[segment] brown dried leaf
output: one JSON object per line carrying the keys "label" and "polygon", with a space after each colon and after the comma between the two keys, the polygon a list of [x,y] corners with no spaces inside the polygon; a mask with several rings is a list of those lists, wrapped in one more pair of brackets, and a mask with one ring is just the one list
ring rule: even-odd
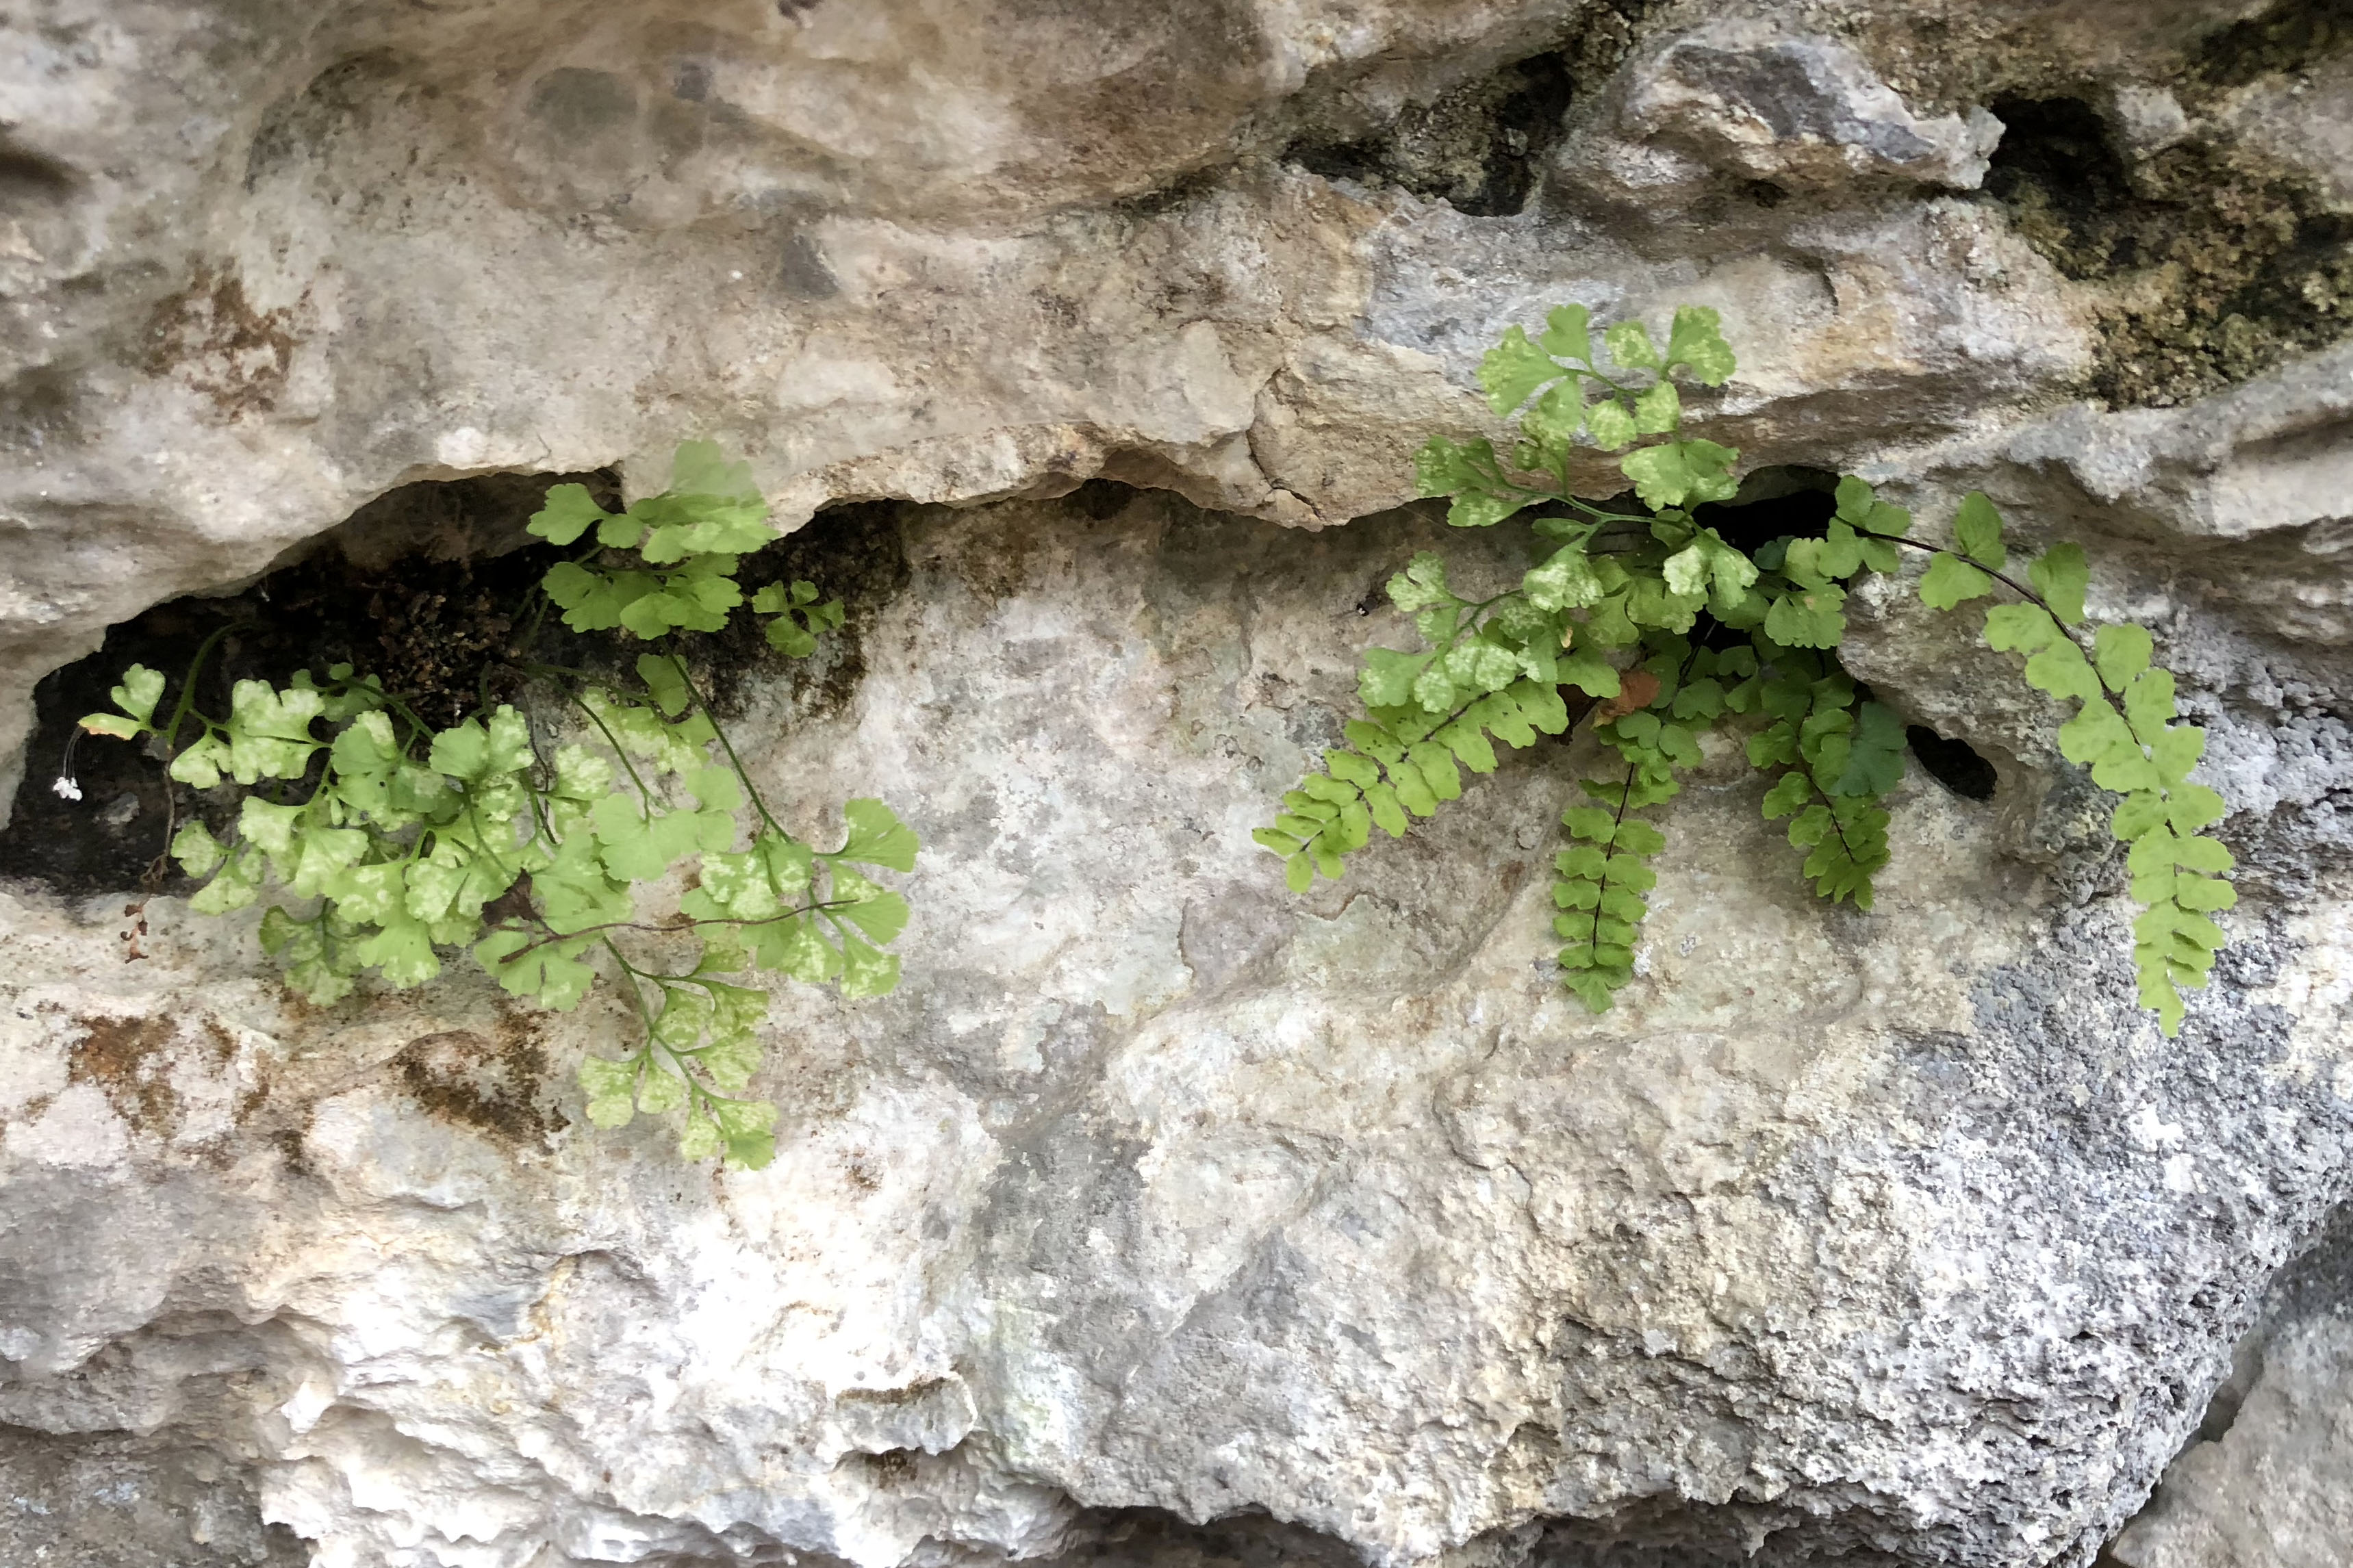
{"label": "brown dried leaf", "polygon": [[1596,722],[1609,722],[1648,707],[1660,695],[1661,684],[1657,676],[1647,669],[1637,668],[1620,671],[1620,693],[1604,702],[1595,710]]}

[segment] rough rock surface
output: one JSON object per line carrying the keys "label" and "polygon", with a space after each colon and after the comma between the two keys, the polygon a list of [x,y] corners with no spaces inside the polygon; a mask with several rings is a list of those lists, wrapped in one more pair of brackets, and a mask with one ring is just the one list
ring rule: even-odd
{"label": "rough rock surface", "polygon": [[[2353,752],[2346,696],[2353,603],[2344,41],[2323,4],[343,4],[51,0],[0,16],[0,750],[24,767],[35,683],[159,600],[238,584],[399,484],[618,468],[641,490],[686,433],[744,450],[819,560],[883,563],[831,681],[746,672],[751,763],[802,822],[852,794],[896,801],[927,842],[902,991],[859,1006],[791,996],[763,1085],[787,1108],[783,1154],[758,1175],[680,1166],[655,1129],[604,1136],[580,1123],[570,1070],[621,1018],[518,1012],[476,978],[310,1010],[270,982],[246,926],[158,899],[126,963],[121,898],[19,877],[0,891],[9,1000],[0,1023],[0,1546],[28,1562],[501,1568],[598,1563],[1337,1562],[1594,1564],[2088,1564],[2193,1436],[2251,1327],[2267,1337],[2232,1429],[2186,1454],[2120,1559],[2173,1568],[2243,1534],[2261,1487],[2326,1539],[2343,1442],[2311,1391],[2348,1378],[2342,1326],[2274,1276],[2353,1194]],[[1756,464],[1853,468],[1936,520],[1969,487],[2093,547],[2103,609],[2153,624],[2201,722],[2245,869],[2227,963],[2174,1043],[2131,1005],[2121,880],[2091,792],[2049,749],[2047,711],[2002,661],[1891,596],[1867,610],[1849,659],[1885,699],[1994,762],[1990,803],[1907,784],[1890,881],[1869,920],[1804,898],[1736,758],[1716,753],[1676,808],[1641,983],[1594,1020],[1549,978],[1543,873],[1582,749],[1537,750],[1339,886],[1289,898],[1247,833],[1345,716],[1356,649],[1403,632],[1370,590],[1420,544],[1501,570],[1508,547],[1398,510],[1422,436],[1485,428],[1467,375],[1497,329],[1572,298],[1612,314],[1719,306],[1743,370],[1694,415]]]}
{"label": "rough rock surface", "polygon": [[2239,1348],[2232,1377],[2217,1394],[2198,1438],[2171,1466],[2151,1506],[2117,1541],[2113,1555],[2126,1568],[2197,1568],[2222,1563],[2251,1568],[2322,1568],[2341,1562],[2353,1531],[2353,1228],[2340,1219],[2322,1244],[2290,1267],[2276,1282],[2262,1320]]}

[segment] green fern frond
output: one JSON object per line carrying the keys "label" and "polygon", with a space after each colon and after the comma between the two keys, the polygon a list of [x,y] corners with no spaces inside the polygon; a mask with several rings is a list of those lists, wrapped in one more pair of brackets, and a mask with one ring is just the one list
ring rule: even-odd
{"label": "green fern frond", "polygon": [[1350,747],[1327,750],[1324,772],[1310,774],[1283,796],[1284,810],[1272,826],[1254,831],[1255,841],[1283,858],[1289,887],[1303,893],[1318,874],[1336,879],[1345,873],[1344,857],[1365,847],[1375,826],[1394,837],[1404,837],[1410,816],[1430,817],[1441,802],[1461,798],[1462,769],[1486,774],[1497,767],[1494,740],[1517,749],[1533,744],[1537,734],[1560,734],[1570,720],[1558,686],[1521,679],[1478,698],[1451,715],[1434,715],[1414,707],[1380,708],[1345,726]]}
{"label": "green fern frond", "polygon": [[[2155,642],[2147,629],[2128,623],[2102,625],[2092,633],[2090,653],[2070,628],[2084,624],[2088,566],[2081,546],[2062,542],[2030,563],[2031,591],[2003,578],[2024,600],[1988,609],[1983,636],[1993,649],[2023,654],[2029,684],[2078,708],[2057,734],[2063,756],[2089,770],[2094,784],[2123,796],[2110,817],[2113,836],[2127,845],[2131,898],[2142,908],[2134,923],[2134,958],[2140,1002],[2157,1013],[2162,1034],[2174,1037],[2187,1016],[2181,990],[2204,987],[2228,935],[2211,916],[2236,904],[2236,889],[2222,877],[2235,866],[2228,847],[2202,834],[2227,814],[2220,794],[2189,779],[2207,743],[2203,729],[2178,721],[2175,677],[2151,662]],[[1964,551],[1984,568],[1982,590],[1956,595],[1952,553],[1938,553],[1922,582],[1923,600],[1942,608],[1987,594],[2007,562],[2000,517],[1983,494],[1973,493],[1964,504],[1956,530]]]}
{"label": "green fern frond", "polygon": [[1570,806],[1561,822],[1577,843],[1555,856],[1554,931],[1565,943],[1556,955],[1565,984],[1594,1013],[1607,1011],[1614,993],[1632,980],[1635,939],[1651,909],[1644,896],[1657,882],[1649,862],[1666,844],[1657,826],[1632,814],[1679,795],[1674,759],[1659,740],[1672,734],[1689,740],[1688,732],[1646,710],[1596,728],[1596,736],[1624,757],[1628,768],[1620,780],[1580,780],[1580,786],[1595,805]]}

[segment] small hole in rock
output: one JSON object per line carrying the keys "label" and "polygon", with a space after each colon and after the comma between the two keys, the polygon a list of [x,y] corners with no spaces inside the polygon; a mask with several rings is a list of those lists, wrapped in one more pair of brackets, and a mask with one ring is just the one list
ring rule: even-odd
{"label": "small hole in rock", "polygon": [[2073,242],[2072,248],[2059,248],[2053,240],[2052,258],[2071,279],[2094,277],[2132,264],[2116,254],[2120,238],[2114,217],[2135,203],[2129,175],[2095,110],[2079,99],[2000,99],[1989,107],[2005,129],[1990,157],[1984,188],[1990,195],[2044,228]]}
{"label": "small hole in rock", "polygon": [[1965,742],[1945,737],[1924,726],[1908,726],[1905,736],[1911,750],[1926,772],[1948,791],[1965,799],[1980,802],[1993,798],[1999,779],[1995,768]]}
{"label": "small hole in rock", "polygon": [[1092,521],[1106,521],[1125,510],[1140,492],[1137,488],[1112,479],[1094,478],[1082,482],[1067,499],[1067,503]]}
{"label": "small hole in rock", "polygon": [[[1735,497],[1728,501],[1703,503],[1693,509],[1694,519],[1703,526],[1714,528],[1725,542],[1749,553],[1779,538],[1822,538],[1836,510],[1837,474],[1799,464],[1761,468],[1745,476]],[[1630,489],[1595,504],[1606,510],[1638,516],[1647,511]],[[1576,515],[1556,503],[1533,508],[1525,516]],[[1605,535],[1633,526],[1613,523],[1604,530]]]}
{"label": "small hole in rock", "polygon": [[1694,521],[1715,529],[1726,542],[1749,553],[1779,538],[1821,538],[1836,510],[1835,492],[1838,476],[1826,470],[1794,464],[1759,468],[1746,476],[1736,495],[1730,501],[1703,504],[1694,510]]}

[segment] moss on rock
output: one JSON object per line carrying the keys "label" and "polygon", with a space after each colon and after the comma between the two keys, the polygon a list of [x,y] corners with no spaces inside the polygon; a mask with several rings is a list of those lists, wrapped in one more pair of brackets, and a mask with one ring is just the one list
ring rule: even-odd
{"label": "moss on rock", "polygon": [[2190,139],[2127,165],[2096,111],[2079,99],[1999,100],[1991,108],[2007,127],[1985,188],[2006,207],[2016,231],[2069,278],[2103,286],[2096,308],[2102,342],[2091,390],[2113,406],[2172,406],[2258,374],[2295,355],[2329,345],[2353,331],[2353,217],[2329,209],[2315,179],[2234,144]]}

